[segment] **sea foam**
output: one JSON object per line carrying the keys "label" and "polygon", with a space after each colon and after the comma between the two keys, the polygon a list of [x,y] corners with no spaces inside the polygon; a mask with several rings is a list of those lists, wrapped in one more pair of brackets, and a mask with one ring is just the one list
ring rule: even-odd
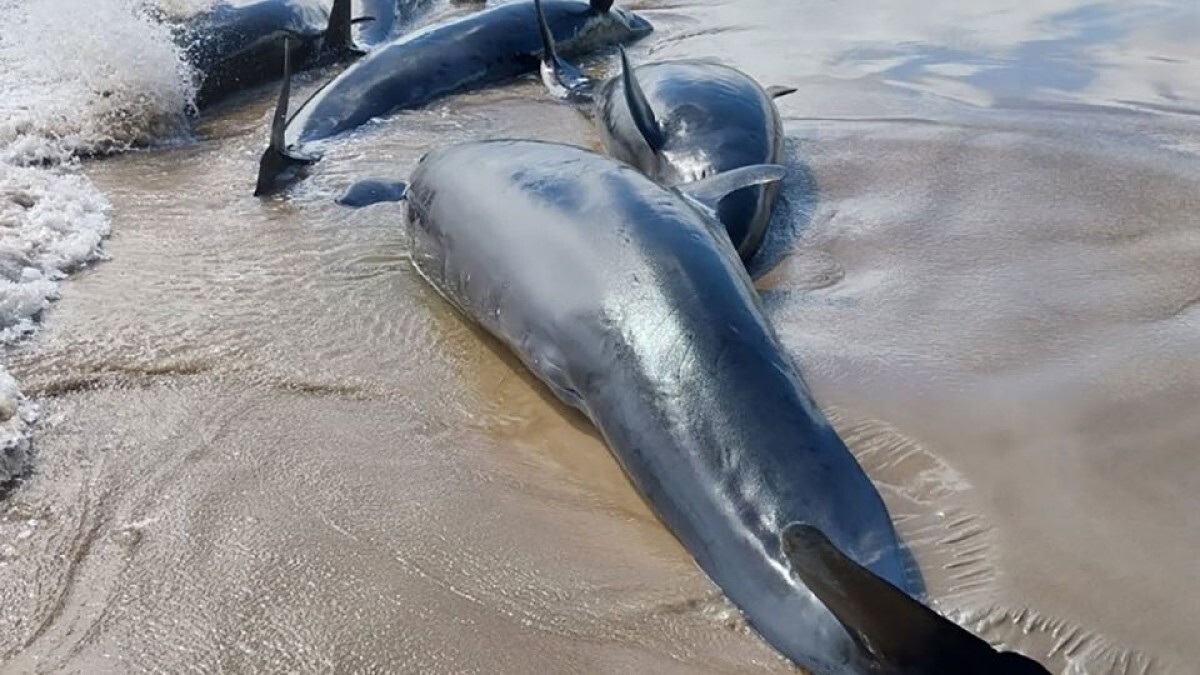
{"label": "sea foam", "polygon": [[[132,0],[0,0],[0,143],[0,350],[33,333],[46,306],[59,296],[59,283],[72,272],[103,258],[103,242],[111,227],[111,204],[81,171],[79,157],[111,154],[185,133],[194,98],[192,73],[170,35],[169,27],[154,20],[146,5]],[[0,360],[0,487],[26,471],[30,449],[29,427],[37,417],[37,405],[25,397]],[[202,0],[169,0],[174,11],[181,2],[198,7]]]}

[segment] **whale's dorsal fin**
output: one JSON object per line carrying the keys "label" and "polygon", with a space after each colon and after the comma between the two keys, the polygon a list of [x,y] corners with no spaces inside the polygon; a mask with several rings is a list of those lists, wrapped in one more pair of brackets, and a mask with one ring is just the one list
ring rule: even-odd
{"label": "whale's dorsal fin", "polygon": [[261,196],[275,191],[281,178],[290,173],[295,171],[298,166],[313,163],[317,158],[294,151],[287,147],[285,135],[288,118],[288,108],[292,70],[290,37],[284,36],[284,73],[277,105],[273,115],[268,147],[261,157],[258,177],[254,196]]}
{"label": "whale's dorsal fin", "polygon": [[341,197],[336,200],[338,204],[349,207],[359,208],[383,202],[397,202],[406,199],[408,186],[404,181],[392,181],[377,179],[364,179],[353,184]]}
{"label": "whale's dorsal fin", "polygon": [[786,176],[787,170],[785,166],[772,164],[760,164],[742,167],[714,175],[697,181],[676,186],[676,190],[703,206],[714,215],[719,202],[728,194],[747,187],[780,181]]}
{"label": "whale's dorsal fin", "polygon": [[1049,675],[1049,671],[1030,659],[1012,652],[997,652],[986,642],[933,611],[846,556],[818,528],[802,523],[793,523],[784,528],[780,538],[783,552],[797,575],[838,620],[861,648],[890,672],[917,675]]}
{"label": "whale's dorsal fin", "polygon": [[779,98],[796,92],[797,88],[780,85],[774,85],[769,87],[765,90],[771,98]]}
{"label": "whale's dorsal fin", "polygon": [[540,69],[541,79],[551,94],[557,98],[568,100],[590,100],[595,83],[588,78],[577,68],[558,56],[553,34],[546,19],[540,0],[534,2],[543,48]]}
{"label": "whale's dorsal fin", "polygon": [[665,145],[665,136],[628,60],[627,54],[623,46],[619,46],[621,65],[622,69],[621,73],[624,96],[635,125],[653,152],[659,153]]}
{"label": "whale's dorsal fin", "polygon": [[613,0],[590,0],[590,6],[592,10],[601,13],[605,13],[609,11],[613,4]]}

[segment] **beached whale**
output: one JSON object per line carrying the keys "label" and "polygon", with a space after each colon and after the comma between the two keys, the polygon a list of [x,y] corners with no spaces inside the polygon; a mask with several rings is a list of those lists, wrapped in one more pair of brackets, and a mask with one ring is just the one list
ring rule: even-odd
{"label": "beached whale", "polygon": [[[197,73],[196,104],[201,107],[212,104],[237,91],[278,78],[282,70],[286,35],[292,63],[297,70],[319,67],[361,55],[364,51],[353,42],[351,35],[351,0],[335,0],[330,11],[318,0],[224,0],[206,10],[179,21],[172,21],[164,16],[159,18],[172,24],[173,39],[184,51],[187,60]],[[395,2],[374,9],[396,11]]]}
{"label": "beached whale", "polygon": [[[420,105],[442,96],[509,79],[538,69],[541,48],[536,11],[531,1],[522,0],[494,7],[406,35],[373,50],[370,55],[351,66],[317,92],[288,120],[286,92],[282,92],[271,134],[271,142],[261,158],[255,195],[272,193],[297,176],[299,168],[319,158],[307,144],[357,128],[371,119]],[[636,39],[652,32],[651,24],[634,14],[611,6],[613,0],[546,0],[543,7],[549,29],[565,52],[576,53]]]}
{"label": "beached whale", "polygon": [[[353,207],[407,198],[406,221],[413,263],[427,281],[468,318],[499,339],[564,402],[579,409],[595,424],[633,484],[702,568],[769,643],[798,664],[820,675],[882,673],[1045,673],[1035,664],[988,650],[982,670],[944,670],[963,641],[982,642],[956,625],[935,634],[922,631],[938,617],[909,596],[914,586],[888,512],[877,491],[819,409],[766,318],[750,278],[723,230],[688,194],[714,195],[781,179],[786,170],[771,165],[746,167],[673,189],[663,187],[626,164],[581,148],[540,141],[468,142],[433,151],[423,158],[406,186],[374,180],[355,185],[341,201]],[[825,548],[806,550],[809,527],[864,568],[828,559]],[[876,600],[886,601],[894,616],[871,613]],[[1034,670],[987,670],[1014,661]],[[874,646],[912,643],[907,650],[878,651]],[[798,577],[792,563],[805,566]]]}
{"label": "beached whale", "polygon": [[[620,75],[600,82],[587,78],[558,54],[553,37],[539,12],[543,45],[542,78],[552,93],[561,98],[590,103],[608,154],[636,167],[659,182],[670,186],[694,181],[744,166],[781,162],[783,150],[783,127],[773,99],[796,90],[777,86],[765,89],[743,71],[714,62],[694,60],[654,62],[631,68],[622,49]],[[743,260],[749,260],[762,244],[779,190],[778,183],[748,187],[723,197],[718,203],[711,204]]]}

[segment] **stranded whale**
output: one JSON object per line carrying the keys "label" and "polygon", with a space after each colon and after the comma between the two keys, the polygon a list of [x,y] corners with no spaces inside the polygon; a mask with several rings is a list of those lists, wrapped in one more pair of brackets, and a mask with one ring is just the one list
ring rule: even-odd
{"label": "stranded whale", "polygon": [[[781,162],[783,138],[782,124],[773,99],[796,90],[782,87],[765,89],[742,71],[721,64],[698,60],[655,62],[631,68],[625,53],[621,52],[621,74],[597,84],[560,57],[553,36],[539,13],[543,43],[542,77],[550,91],[561,98],[591,102],[607,152],[667,186],[688,183],[744,166]],[[709,204],[724,226],[743,260],[749,260],[762,244],[779,190],[779,183],[746,187]]]}
{"label": "stranded whale", "polygon": [[[255,195],[263,195],[274,191],[296,176],[299,168],[317,160],[317,154],[304,145],[351,130],[374,118],[406,108],[416,107],[444,95],[502,81],[537,69],[540,59],[541,43],[535,6],[527,0],[508,3],[412,33],[380,46],[318,91],[288,120],[286,85],[273,124],[270,143],[261,160]],[[612,6],[612,0],[545,0],[545,22],[557,41],[573,53],[634,40],[652,32],[651,24],[634,14]]]}
{"label": "stranded whale", "polygon": [[[581,410],[592,421],[641,495],[760,635],[790,659],[820,675],[882,673],[1008,673],[1012,670],[945,671],[909,655],[954,655],[960,641],[980,641],[956,625],[933,635],[899,619],[932,615],[911,597],[902,552],[888,512],[876,489],[820,411],[765,316],[751,280],[720,225],[684,193],[692,190],[712,195],[778,180],[785,171],[776,165],[746,167],[674,189],[664,187],[625,164],[577,147],[532,141],[467,142],[431,152],[422,159],[407,186],[370,181],[351,190],[343,201],[357,205],[407,198],[406,220],[414,267],[454,306],[508,346],[561,400]],[[808,527],[855,563],[841,564],[805,550]],[[893,617],[869,613],[882,588],[892,590],[887,606],[904,610]],[[985,645],[984,666],[1024,657],[999,655]],[[918,644],[907,650],[876,650],[874,646],[904,644],[910,639]],[[831,588],[844,590],[847,599],[836,605]]]}
{"label": "stranded whale", "polygon": [[351,40],[351,0],[335,0],[330,11],[318,0],[252,0],[245,2],[223,1],[172,26],[173,40],[180,45],[198,77],[196,100],[198,106],[210,105],[235,92],[279,77],[286,48],[297,70],[319,67],[362,55],[362,50]]}

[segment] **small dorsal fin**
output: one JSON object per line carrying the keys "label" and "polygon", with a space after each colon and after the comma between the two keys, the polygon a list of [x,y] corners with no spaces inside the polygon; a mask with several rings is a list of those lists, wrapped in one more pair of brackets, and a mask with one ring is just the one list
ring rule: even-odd
{"label": "small dorsal fin", "polygon": [[613,0],[590,0],[590,6],[592,10],[601,13],[605,13],[609,11],[613,4]]}
{"label": "small dorsal fin", "polygon": [[590,100],[594,83],[578,69],[558,56],[553,34],[546,19],[540,0],[534,0],[535,9],[543,48],[540,69],[541,79],[552,95],[563,100]]}
{"label": "small dorsal fin", "polygon": [[933,611],[846,556],[818,528],[802,523],[793,523],[784,528],[780,538],[783,552],[797,575],[846,629],[861,648],[890,672],[912,675],[1049,675],[1049,671],[1032,660],[1012,652],[998,653],[986,642]]}
{"label": "small dorsal fin", "polygon": [[779,98],[796,92],[797,88],[780,85],[774,85],[769,87],[765,90],[771,98]]}
{"label": "small dorsal fin", "polygon": [[407,195],[407,183],[400,181],[391,181],[379,179],[364,179],[353,184],[341,197],[336,200],[338,204],[355,208],[359,208],[382,202],[395,202],[404,200]]}
{"label": "small dorsal fin", "polygon": [[718,204],[725,196],[737,190],[755,185],[780,181],[786,176],[787,170],[784,166],[772,164],[761,164],[742,167],[714,175],[697,181],[676,186],[677,190],[715,213]]}
{"label": "small dorsal fin", "polygon": [[635,125],[653,152],[657,153],[661,151],[665,144],[665,136],[628,60],[627,54],[623,46],[619,46],[620,57],[622,70],[621,74],[624,96]]}

